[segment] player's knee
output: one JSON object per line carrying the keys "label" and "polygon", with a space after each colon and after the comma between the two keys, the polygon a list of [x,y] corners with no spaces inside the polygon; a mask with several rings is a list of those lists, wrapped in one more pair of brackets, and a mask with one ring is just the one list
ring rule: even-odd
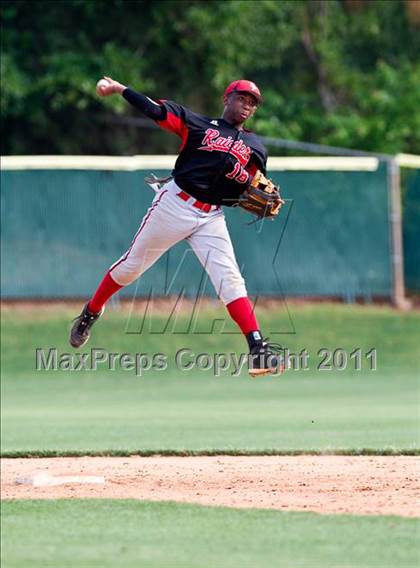
{"label": "player's knee", "polygon": [[239,275],[232,275],[232,276],[223,280],[220,287],[219,296],[223,303],[226,305],[238,298],[247,296],[247,292],[244,279]]}
{"label": "player's knee", "polygon": [[112,271],[112,277],[116,283],[122,286],[126,286],[130,284],[136,280],[140,276],[141,272],[136,266],[131,266],[128,264],[116,266]]}

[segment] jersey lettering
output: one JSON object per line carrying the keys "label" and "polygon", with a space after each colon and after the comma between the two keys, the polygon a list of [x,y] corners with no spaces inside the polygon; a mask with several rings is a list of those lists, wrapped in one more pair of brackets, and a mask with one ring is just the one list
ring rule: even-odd
{"label": "jersey lettering", "polygon": [[205,131],[205,135],[201,143],[203,145],[197,149],[210,152],[217,151],[226,152],[236,157],[243,166],[247,164],[251,156],[251,149],[241,140],[237,140],[234,144],[231,136],[225,137],[221,136],[219,130],[209,128]]}

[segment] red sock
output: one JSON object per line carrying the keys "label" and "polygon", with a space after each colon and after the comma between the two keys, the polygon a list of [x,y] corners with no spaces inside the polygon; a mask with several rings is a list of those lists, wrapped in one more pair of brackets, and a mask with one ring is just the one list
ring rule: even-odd
{"label": "red sock", "polygon": [[107,272],[98,287],[94,295],[90,301],[89,300],[88,309],[93,313],[99,313],[104,305],[110,297],[123,287],[115,282],[112,278],[109,272]]}
{"label": "red sock", "polygon": [[244,335],[246,335],[253,331],[259,330],[259,326],[253,311],[253,309],[248,297],[241,297],[227,304],[226,307],[230,315],[240,328]]}

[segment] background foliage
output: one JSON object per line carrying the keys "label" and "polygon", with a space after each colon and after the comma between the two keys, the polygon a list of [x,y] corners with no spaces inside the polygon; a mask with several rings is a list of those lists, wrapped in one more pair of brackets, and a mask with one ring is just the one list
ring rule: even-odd
{"label": "background foliage", "polygon": [[2,53],[1,70],[2,92],[2,154],[122,154],[172,152],[176,150],[177,140],[160,132],[127,125],[120,119],[131,115],[140,117],[120,96],[98,101],[94,88],[96,82],[104,73],[151,96],[174,99],[204,114],[218,115],[221,109],[221,94],[227,83],[242,76],[257,81],[266,99],[252,125],[260,134],[391,153],[420,151],[420,45],[419,18],[414,3],[400,0],[346,1],[261,0],[257,1],[137,0],[72,0],[56,2],[41,0],[2,1]]}

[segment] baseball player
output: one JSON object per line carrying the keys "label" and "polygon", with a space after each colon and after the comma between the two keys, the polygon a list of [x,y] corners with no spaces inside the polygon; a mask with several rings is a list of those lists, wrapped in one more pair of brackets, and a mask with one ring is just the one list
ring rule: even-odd
{"label": "baseball player", "polygon": [[239,199],[257,171],[266,173],[267,150],[255,134],[244,128],[244,123],[253,116],[262,100],[259,88],[249,80],[233,81],[226,89],[223,96],[224,110],[221,117],[211,118],[201,115],[173,101],[154,100],[127,87],[109,77],[105,77],[97,84],[97,94],[102,97],[118,94],[161,127],[179,136],[181,140],[180,151],[170,180],[160,187],[128,249],[108,270],[96,291],[75,320],[70,333],[70,344],[77,349],[89,340],[91,326],[103,315],[105,304],[112,295],[138,278],[169,249],[181,240],[187,241],[205,269],[219,297],[246,338],[249,348],[248,366],[251,376],[275,373],[282,369],[283,363],[279,345],[264,340],[246,290],[245,283],[238,266],[222,208],[237,205]]}

